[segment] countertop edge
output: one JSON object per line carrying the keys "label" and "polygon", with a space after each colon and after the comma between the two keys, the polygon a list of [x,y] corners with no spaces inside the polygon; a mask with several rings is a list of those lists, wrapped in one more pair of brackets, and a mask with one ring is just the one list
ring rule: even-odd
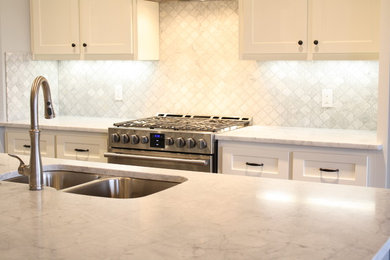
{"label": "countertop edge", "polygon": [[[52,120],[50,120],[39,118],[39,125],[40,129],[44,130],[69,131],[86,132],[101,133],[108,133],[108,128],[113,126],[113,123],[123,121],[125,120],[122,118],[105,118],[83,117],[60,116]],[[0,127],[19,128],[25,129],[30,127],[30,123],[26,120],[22,120],[18,121],[0,122]]]}
{"label": "countertop edge", "polygon": [[271,144],[294,145],[307,146],[324,147],[335,148],[356,149],[365,150],[374,150],[379,151],[383,150],[383,144],[373,144],[351,143],[345,143],[326,141],[318,141],[300,140],[268,138],[262,138],[250,136],[246,137],[241,136],[237,137],[238,136],[232,136],[216,135],[216,140],[225,141],[248,142],[262,143]]}

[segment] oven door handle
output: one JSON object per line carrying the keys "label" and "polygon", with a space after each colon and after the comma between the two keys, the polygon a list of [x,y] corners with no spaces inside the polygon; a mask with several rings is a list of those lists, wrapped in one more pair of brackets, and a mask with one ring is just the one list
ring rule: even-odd
{"label": "oven door handle", "polygon": [[209,160],[188,159],[177,158],[163,157],[148,156],[140,155],[123,154],[115,153],[114,153],[104,153],[104,157],[113,157],[126,158],[137,159],[156,160],[174,162],[178,162],[191,164],[195,164],[205,166],[209,165]]}

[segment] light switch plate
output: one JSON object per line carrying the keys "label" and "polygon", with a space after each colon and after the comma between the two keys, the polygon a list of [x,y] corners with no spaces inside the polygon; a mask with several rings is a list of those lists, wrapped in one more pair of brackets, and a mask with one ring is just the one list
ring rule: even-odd
{"label": "light switch plate", "polygon": [[333,107],[333,89],[322,89],[322,107],[326,108]]}

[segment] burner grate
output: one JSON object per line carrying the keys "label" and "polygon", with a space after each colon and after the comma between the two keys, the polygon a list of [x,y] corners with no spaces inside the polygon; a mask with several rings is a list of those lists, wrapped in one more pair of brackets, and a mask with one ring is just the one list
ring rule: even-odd
{"label": "burner grate", "polygon": [[113,124],[115,125],[113,126],[122,127],[147,128],[152,129],[165,129],[187,131],[219,132],[222,132],[246,126],[250,124],[250,118],[228,117],[206,116],[175,115],[177,114],[159,114],[158,116],[134,120],[127,121]]}

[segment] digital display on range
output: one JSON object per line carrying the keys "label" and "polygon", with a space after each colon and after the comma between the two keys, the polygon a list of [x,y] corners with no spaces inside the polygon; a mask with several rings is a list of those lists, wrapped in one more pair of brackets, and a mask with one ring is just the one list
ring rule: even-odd
{"label": "digital display on range", "polygon": [[157,134],[151,133],[150,136],[150,147],[163,148],[165,148],[165,135],[163,134]]}

